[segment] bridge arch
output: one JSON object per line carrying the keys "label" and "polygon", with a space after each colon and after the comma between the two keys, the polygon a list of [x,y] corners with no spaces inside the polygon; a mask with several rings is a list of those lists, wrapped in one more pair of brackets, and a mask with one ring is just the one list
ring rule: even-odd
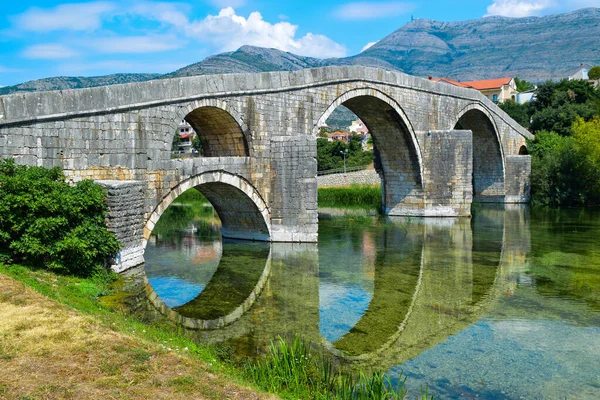
{"label": "bridge arch", "polygon": [[313,135],[317,135],[318,127],[322,126],[336,108],[343,104],[361,119],[372,135],[379,162],[376,161],[376,167],[382,179],[382,210],[385,214],[394,215],[401,215],[406,214],[408,209],[410,214],[415,205],[421,203],[423,190],[422,183],[423,167],[421,150],[412,125],[402,107],[392,98],[380,91],[372,88],[360,88],[347,91],[334,100],[323,113],[314,128]]}
{"label": "bridge arch", "polygon": [[265,241],[271,241],[270,214],[268,207],[260,194],[248,181],[241,177],[222,170],[208,171],[184,180],[171,190],[153,210],[145,225],[143,247],[145,247],[155,225],[165,210],[176,198],[189,189],[194,188],[199,191],[211,202],[221,221],[223,237],[238,239]]}
{"label": "bridge arch", "polygon": [[171,124],[171,133],[176,132],[180,122],[185,119],[199,136],[202,144],[204,157],[238,157],[249,156],[251,137],[248,127],[236,110],[227,101],[211,98],[194,101],[180,107],[175,120]]}
{"label": "bridge arch", "polygon": [[459,113],[453,127],[455,129],[471,130],[473,135],[473,201],[478,202],[504,202],[505,192],[504,184],[505,180],[504,171],[505,173],[504,153],[499,131],[494,119],[487,109],[478,104],[470,104]]}

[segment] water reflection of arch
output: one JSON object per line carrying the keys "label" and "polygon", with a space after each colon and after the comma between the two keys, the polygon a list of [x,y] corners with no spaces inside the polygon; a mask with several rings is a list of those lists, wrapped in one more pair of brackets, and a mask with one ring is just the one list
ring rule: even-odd
{"label": "water reflection of arch", "polygon": [[208,283],[196,298],[185,304],[174,308],[167,306],[152,287],[145,273],[143,273],[144,290],[147,298],[156,310],[173,322],[189,329],[200,330],[217,329],[229,325],[238,320],[252,307],[267,283],[271,270],[271,252],[269,244],[257,242],[250,245],[254,248],[249,252],[249,243],[240,244],[235,242],[224,242],[223,251],[219,266]]}
{"label": "water reflection of arch", "polygon": [[333,343],[325,343],[326,348],[336,356],[348,359],[364,359],[374,352],[382,352],[400,336],[410,316],[419,291],[423,272],[422,258],[423,238],[422,231],[417,224],[407,224],[403,229],[386,229],[381,239],[380,248],[375,258],[374,289],[373,296],[365,313],[349,332]]}
{"label": "water reflection of arch", "polygon": [[[361,325],[371,324],[376,335],[365,335],[363,346],[355,346],[359,351],[346,351],[351,348],[349,340],[343,350],[338,343],[325,345],[342,363],[385,370],[416,356],[424,350],[434,346],[478,320],[492,306],[505,290],[506,283],[502,278],[502,265],[504,233],[504,217],[501,210],[486,210],[476,212],[472,221],[468,219],[394,219],[394,223],[403,229],[409,229],[422,235],[422,246],[419,277],[415,283],[414,296],[405,310],[394,310],[397,315],[392,320],[400,321],[395,330],[388,328],[378,330],[376,318],[370,317]],[[370,307],[381,301],[375,292]],[[387,285],[375,283],[376,288]],[[382,310],[380,319],[386,318]]]}

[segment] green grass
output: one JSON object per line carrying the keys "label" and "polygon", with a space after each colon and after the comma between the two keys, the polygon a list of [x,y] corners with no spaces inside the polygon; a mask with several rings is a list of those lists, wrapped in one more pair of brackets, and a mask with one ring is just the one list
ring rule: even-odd
{"label": "green grass", "polygon": [[[394,387],[389,376],[381,372],[374,372],[368,375],[363,373],[351,374],[338,371],[328,357],[313,348],[303,340],[297,337],[289,341],[280,337],[271,343],[267,354],[261,359],[249,362],[246,366],[246,372],[249,378],[263,389],[290,399],[351,399],[355,400],[406,399],[409,394],[405,387],[405,378],[399,377],[398,382]],[[427,393],[420,393],[417,398],[426,399],[430,398]]]}
{"label": "green grass", "polygon": [[[104,326],[109,326],[112,330],[145,340],[164,345],[182,354],[189,355],[207,363],[209,372],[230,377],[235,382],[247,384],[238,368],[224,361],[219,359],[219,353],[216,347],[196,343],[186,331],[177,329],[165,323],[144,323],[131,316],[99,302],[99,298],[112,292],[111,285],[119,276],[111,272],[99,273],[89,278],[60,275],[43,270],[34,270],[18,265],[8,265],[0,263],[0,273],[11,277],[23,283],[41,294],[86,314],[96,316]],[[140,353],[138,357],[143,360],[148,355]]]}
{"label": "green grass", "polygon": [[[265,357],[242,365],[233,365],[228,354],[218,347],[196,343],[186,332],[166,324],[141,322],[137,319],[99,301],[100,297],[110,293],[112,284],[118,277],[114,273],[99,273],[89,278],[59,275],[43,270],[34,270],[16,265],[7,265],[0,263],[0,273],[12,277],[48,297],[86,314],[92,315],[114,331],[166,346],[180,353],[205,362],[208,372],[225,376],[233,382],[257,387],[286,398],[305,399],[404,399],[408,394],[404,387],[404,379],[399,379],[397,386],[393,387],[388,376],[381,373],[351,375],[337,372],[329,358],[300,339],[295,339],[289,342],[279,338],[272,343]],[[133,358],[141,365],[151,356],[147,351],[122,346],[114,349],[119,353],[132,353]],[[172,381],[170,385],[178,392],[185,392],[193,382],[191,377],[184,377]],[[99,367],[111,376],[119,374],[121,366],[111,360],[103,360]],[[11,357],[7,354],[0,349],[0,356]],[[418,398],[428,398],[425,394]],[[3,388],[0,383],[0,395]]]}
{"label": "green grass", "polygon": [[356,184],[348,187],[323,187],[318,189],[318,203],[319,207],[359,208],[373,210],[380,210],[381,206],[382,193],[380,185],[360,185]]}

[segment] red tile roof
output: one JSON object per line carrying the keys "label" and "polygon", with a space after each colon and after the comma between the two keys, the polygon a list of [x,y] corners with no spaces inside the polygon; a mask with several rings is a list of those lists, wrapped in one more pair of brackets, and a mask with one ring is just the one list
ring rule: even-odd
{"label": "red tile roof", "polygon": [[478,90],[494,89],[498,89],[505,85],[509,84],[513,78],[509,77],[503,78],[465,82],[459,82],[451,79],[445,78],[439,78],[429,77],[429,80],[436,82],[443,82],[454,85],[460,87],[468,88],[472,88]]}

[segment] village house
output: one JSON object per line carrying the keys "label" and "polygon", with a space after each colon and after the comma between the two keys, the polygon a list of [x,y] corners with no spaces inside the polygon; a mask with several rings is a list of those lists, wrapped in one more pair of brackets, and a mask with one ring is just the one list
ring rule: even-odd
{"label": "village house", "polygon": [[460,82],[446,78],[439,78],[429,77],[429,80],[436,82],[441,82],[461,87],[475,89],[479,91],[488,98],[496,103],[501,103],[507,100],[517,101],[518,92],[516,86],[515,79],[510,77],[476,81]]}
{"label": "village house", "polygon": [[180,137],[180,141],[177,149],[172,149],[179,154],[191,154],[196,152],[192,145],[195,134],[196,134],[194,130],[191,126],[186,120],[182,120],[177,129],[177,133]]}

